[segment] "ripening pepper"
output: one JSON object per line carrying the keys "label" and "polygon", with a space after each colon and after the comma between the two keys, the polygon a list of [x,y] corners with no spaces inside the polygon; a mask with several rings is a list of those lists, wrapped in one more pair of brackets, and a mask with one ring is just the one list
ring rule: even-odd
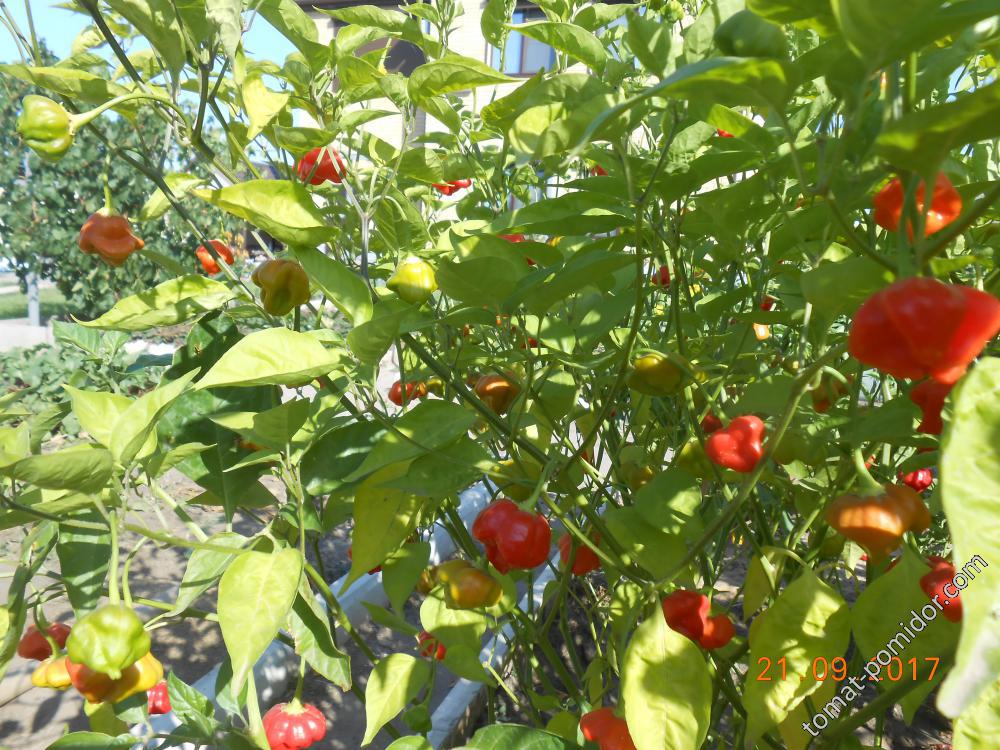
{"label": "ripening pepper", "polygon": [[[958,218],[962,210],[962,202],[961,197],[945,174],[942,172],[937,175],[930,207],[927,211],[924,230],[927,236],[939,231]],[[875,223],[892,232],[897,232],[902,215],[905,191],[899,178],[894,178],[876,194],[873,200]],[[925,183],[922,179],[916,191],[916,208],[921,214],[925,209]],[[907,231],[911,241],[913,237],[912,223],[908,223]]]}
{"label": "ripening pepper", "polygon": [[474,390],[477,396],[497,414],[505,414],[519,394],[519,388],[510,380],[500,375],[484,375],[477,380]]}
{"label": "ripening pepper", "polygon": [[728,18],[716,28],[713,37],[716,45],[724,55],[742,57],[756,57],[783,58],[787,56],[787,40],[781,27],[757,15],[749,10],[741,10]]}
{"label": "ripening pepper", "polygon": [[273,315],[285,315],[295,308],[308,302],[310,294],[309,279],[305,271],[300,264],[294,261],[282,259],[273,259],[264,262],[255,269],[251,276],[251,281],[261,289],[261,304],[266,311]]}
{"label": "ripening pepper", "polygon": [[297,172],[299,179],[313,185],[319,185],[327,181],[339,184],[346,176],[347,169],[339,153],[331,147],[325,147],[311,150],[301,158],[297,166]]}
{"label": "ripening pepper", "polygon": [[36,687],[64,690],[71,686],[72,682],[68,669],[68,656],[63,655],[47,658],[33,671],[31,679],[32,685]]}
{"label": "ripening pepper", "polygon": [[[563,566],[567,564],[573,554],[572,575],[581,576],[599,569],[601,565],[600,559],[594,551],[584,544],[575,544],[573,539],[567,532],[559,537],[557,544],[560,554],[560,560]],[[594,533],[591,538],[595,544],[599,544],[601,535]]]}
{"label": "ripening pepper", "polygon": [[[209,249],[202,245],[196,249],[196,256],[207,274],[212,275],[219,273],[221,269],[212,253]],[[232,265],[234,261],[233,253],[229,246],[219,240],[214,239],[209,242],[217,255],[228,265]]]}
{"label": "ripening pepper", "polygon": [[[820,379],[819,384],[811,392],[811,397],[813,404],[813,408],[819,413],[825,413],[829,410],[830,406],[843,396],[849,393],[848,386],[842,381],[826,372],[824,372]],[[852,380],[849,376],[847,380]]]}
{"label": "ripening pepper", "polygon": [[723,613],[709,618],[710,602],[707,596],[695,591],[679,589],[674,591],[663,599],[661,605],[665,620],[670,628],[680,633],[706,649],[722,648],[731,640],[736,632],[730,618]]}
{"label": "ripening pepper", "polygon": [[922,492],[928,488],[933,484],[934,479],[932,471],[927,468],[923,468],[907,473],[899,472],[898,476],[901,482],[912,489],[916,492]]}
{"label": "ripening pepper", "polygon": [[433,376],[424,381],[424,383],[427,393],[439,396],[443,396],[445,389],[445,382],[439,377]]}
{"label": "ripening pepper", "polygon": [[434,569],[434,579],[443,586],[443,591],[447,607],[454,609],[473,609],[495,605],[502,597],[502,589],[497,581],[465,560],[458,559],[445,562]]}
{"label": "ripening pepper", "polygon": [[445,658],[447,649],[430,633],[426,631],[422,631],[417,635],[418,645],[418,651],[422,656],[440,661]]}
{"label": "ripening pepper", "polygon": [[[962,620],[963,607],[958,588],[953,583],[956,573],[955,567],[945,559],[937,556],[931,556],[928,561],[932,569],[920,579],[920,587],[933,602],[936,595],[945,618],[952,622],[958,622]],[[956,593],[952,594],[945,590],[945,586]]]}
{"label": "ripening pepper", "polygon": [[626,380],[627,385],[634,390],[646,395],[655,396],[665,396],[677,392],[684,380],[684,371],[676,364],[667,357],[658,353],[654,353],[641,356],[635,359]]}
{"label": "ripening pepper", "polygon": [[696,477],[702,478],[712,476],[712,463],[708,458],[702,445],[697,438],[690,438],[675,455],[674,465]]}
{"label": "ripening pepper", "polygon": [[988,293],[960,285],[947,284],[931,278],[905,278],[870,296],[856,312],[849,334],[849,353],[857,359],[897,378],[921,378],[928,375],[940,383],[951,384],[958,380],[986,345],[1000,330],[1000,300]]}
{"label": "ripening pepper", "polygon": [[881,560],[899,546],[903,534],[907,531],[922,531],[929,528],[931,520],[929,512],[918,494],[910,488],[896,485],[885,485],[885,494],[878,496],[865,496],[843,495],[835,499],[826,509],[826,519],[831,526],[847,538],[866,548],[873,561]]}
{"label": "ripening pepper", "polygon": [[943,423],[941,413],[946,399],[954,384],[940,383],[932,378],[919,383],[910,390],[909,399],[922,409],[923,417],[917,428],[918,432],[927,434],[940,435],[943,429]]}
{"label": "ripening pepper", "polygon": [[632,444],[628,444],[622,447],[618,457],[622,479],[633,491],[637,491],[648,483],[657,473],[655,468],[651,465],[649,455],[644,447]]}
{"label": "ripening pepper", "polygon": [[[49,642],[35,625],[30,625],[19,642],[16,653],[23,658],[41,661],[49,658],[52,654],[52,648]],[[67,639],[71,631],[71,627],[63,623],[51,623],[46,631],[48,636],[54,640],[60,649],[64,648]]]}
{"label": "ripening pepper", "polygon": [[657,271],[652,274],[651,279],[651,285],[666,289],[670,283],[670,274],[668,266],[660,266]]}
{"label": "ripening pepper", "polygon": [[120,267],[132,253],[144,247],[144,241],[133,234],[128,219],[119,215],[109,215],[100,211],[91,215],[81,228],[77,241],[78,246],[84,253],[98,255],[111,267]]}
{"label": "ripening pepper", "polygon": [[151,652],[147,652],[144,656],[124,669],[119,678],[112,678],[107,674],[96,671],[83,664],[75,662],[70,659],[67,665],[72,684],[81,695],[90,703],[99,703],[104,702],[115,703],[125,700],[134,695],[148,690],[157,684],[163,677],[163,666]]}
{"label": "ripening pepper", "polygon": [[[411,382],[406,382],[406,402],[425,397],[428,392],[427,386],[422,382]],[[403,406],[404,403],[402,383],[397,380],[392,385],[388,393],[388,399],[398,406]]]}
{"label": "ripening pepper", "polygon": [[49,162],[59,161],[74,143],[74,126],[71,115],[61,104],[47,97],[38,95],[28,95],[22,99],[22,110],[16,121],[16,130],[26,144],[42,159]]}
{"label": "ripening pepper", "polygon": [[403,262],[399,264],[385,285],[402,299],[411,304],[419,306],[426,302],[438,287],[433,267],[427,261],[414,257],[409,257]]}
{"label": "ripening pepper", "polygon": [[580,730],[586,740],[597,743],[601,750],[636,750],[636,747],[630,735],[626,721],[615,715],[613,709],[609,707],[605,707],[587,713],[582,716],[580,722]]}
{"label": "ripening pepper", "polygon": [[86,615],[78,621],[67,640],[67,650],[71,661],[107,675],[112,679],[118,679],[124,670],[149,652],[151,642],[149,633],[144,629],[142,622],[133,610],[122,604],[107,604]]}
{"label": "ripening pepper", "polygon": [[152,687],[147,690],[147,710],[150,715],[160,715],[170,713],[172,708],[169,696],[168,686],[166,681],[160,681]]}
{"label": "ripening pepper", "polygon": [[509,499],[502,498],[492,503],[479,513],[472,526],[472,535],[485,546],[488,559],[500,573],[505,573],[514,568],[528,570],[543,564],[548,557],[551,541],[551,528],[543,515],[522,510]]}
{"label": "ripening pepper", "polygon": [[263,716],[262,721],[267,741],[271,750],[301,750],[323,739],[327,730],[325,717],[314,705],[301,703],[297,698],[289,703],[276,704]]}
{"label": "ripening pepper", "polygon": [[761,419],[753,415],[745,415],[734,418],[728,426],[711,434],[705,442],[705,453],[712,462],[720,466],[744,473],[752,472],[763,456],[762,440],[765,434],[765,426]]}
{"label": "ripening pepper", "polygon": [[541,474],[541,467],[533,459],[522,457],[517,460],[513,459],[504,459],[499,461],[494,465],[489,473],[490,478],[495,481],[501,492],[519,502],[523,502],[531,496]]}

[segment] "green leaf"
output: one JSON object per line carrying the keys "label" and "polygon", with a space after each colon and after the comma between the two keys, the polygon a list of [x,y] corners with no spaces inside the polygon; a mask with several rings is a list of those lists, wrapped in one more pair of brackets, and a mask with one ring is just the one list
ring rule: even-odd
{"label": "green leaf", "polygon": [[119,300],[109,311],[92,321],[76,321],[81,325],[92,328],[121,331],[144,331],[154,327],[176,325],[211,310],[217,309],[236,296],[233,290],[225,284],[200,275],[191,275],[168,280],[147,291]]}
{"label": "green leaf", "polygon": [[108,0],[108,4],[112,10],[129,21],[156,51],[170,73],[176,77],[184,67],[186,61],[185,46],[177,42],[182,33],[175,8],[168,0]]}
{"label": "green leaf", "polygon": [[744,596],[742,608],[745,620],[749,620],[753,613],[769,598],[776,594],[782,568],[787,559],[780,548],[764,545],[761,549],[762,554],[753,556],[749,563],[744,584]]}
{"label": "green leaf", "polygon": [[345,483],[345,478],[353,473],[361,464],[386,431],[379,423],[359,421],[330,431],[313,444],[303,456],[300,468],[303,482],[307,491],[312,494],[325,494],[335,491]]}
{"label": "green leaf", "polygon": [[[66,524],[61,526],[56,550],[67,593],[77,619],[94,610],[102,598],[111,555],[110,531],[77,527]],[[92,509],[88,512],[75,515],[72,519],[93,523],[104,524],[103,518],[98,511]]]}
{"label": "green leaf", "polygon": [[359,479],[386,466],[410,460],[426,453],[432,452],[452,443],[470,429],[476,420],[475,414],[455,403],[435,399],[420,402],[399,417],[394,424],[394,429],[385,433],[371,451],[360,467],[347,477],[348,481]]}
{"label": "green leaf", "polygon": [[[0,71],[23,81],[74,100],[96,105],[102,104],[114,98],[128,93],[128,89],[92,73],[68,67],[36,67],[17,64],[2,64]],[[115,108],[121,112],[133,113],[135,109],[135,102],[129,102]]]}
{"label": "green leaf", "polygon": [[813,679],[813,660],[822,657],[828,661],[844,655],[850,636],[850,612],[840,595],[817,577],[811,569],[805,569],[802,575],[785,588],[770,607],[757,617],[751,630],[749,663],[756,668],[765,663],[776,663],[783,658],[787,674],[793,679],[747,680],[742,700],[748,716],[747,747],[751,747],[760,736],[782,722],[795,707],[822,685],[823,681]]}
{"label": "green leaf", "polygon": [[243,29],[242,10],[243,6],[241,0],[206,0],[205,5],[206,20],[216,29],[220,41],[228,59],[234,59],[242,38]]}
{"label": "green leaf", "polygon": [[481,29],[484,37],[489,44],[498,49],[502,49],[506,38],[509,32],[509,24],[516,6],[516,0],[488,0],[483,9],[481,20]]}
{"label": "green leaf", "polygon": [[808,28],[813,28],[824,34],[834,33],[835,23],[829,0],[747,0],[747,8],[762,17],[779,24],[789,23]]}
{"label": "green leaf", "polygon": [[976,702],[968,706],[954,723],[953,727],[952,746],[953,750],[989,750],[995,746],[997,733],[1000,726],[1000,680],[996,680],[989,687],[982,691]]}
{"label": "green leaf", "polygon": [[823,261],[815,268],[802,274],[800,278],[801,289],[807,301],[813,305],[817,312],[831,319],[842,313],[852,314],[871,294],[890,283],[892,279],[891,271],[864,257],[846,257],[835,262]]}
{"label": "green leaf", "polygon": [[874,70],[880,67],[888,60],[884,58],[885,50],[890,47],[905,26],[905,20],[915,16],[929,16],[942,0],[917,0],[911,3],[900,0],[883,0],[877,3],[871,3],[864,0],[831,0],[831,6],[839,29],[851,50]]}
{"label": "green leaf", "polygon": [[278,450],[284,450],[305,423],[310,413],[311,403],[304,399],[292,399],[263,412],[232,412],[213,415],[210,419],[217,424],[240,434],[245,440]]}
{"label": "green leaf", "polygon": [[589,31],[595,32],[610,24],[630,11],[634,6],[630,4],[610,4],[599,2],[595,2],[581,8],[574,16],[573,22]]}
{"label": "green leaf", "polygon": [[508,259],[490,257],[472,258],[459,263],[441,262],[436,269],[436,279],[443,294],[460,302],[485,304],[496,307],[513,292],[519,280],[529,274],[529,268],[519,255]]}
{"label": "green leaf", "polygon": [[[134,400],[124,395],[109,392],[80,390],[64,384],[63,389],[70,395],[73,412],[83,429],[101,445],[108,447],[112,438],[114,424],[120,416]],[[152,445],[155,449],[155,438]]]}
{"label": "green leaf", "polygon": [[504,309],[512,310],[522,303],[534,314],[542,315],[556,305],[589,286],[607,285],[609,277],[619,270],[635,264],[635,257],[625,253],[613,253],[595,249],[576,253],[563,263],[531,274],[523,280],[513,294],[504,301]]}
{"label": "green leaf", "polygon": [[673,37],[673,31],[670,24],[650,18],[630,10],[628,17],[625,38],[629,48],[646,69],[662,78],[667,75],[671,62],[670,55]]}
{"label": "green leaf", "polygon": [[[157,188],[150,196],[140,210],[137,221],[142,222],[150,221],[160,218],[171,208],[171,204],[166,195],[161,189]],[[194,188],[204,183],[204,178],[196,175],[184,173],[167,173],[163,178],[171,193],[179,199],[190,192]]]}
{"label": "green leaf", "polygon": [[621,670],[622,677],[621,694],[625,707],[625,716],[631,736],[637,748],[670,748],[674,750],[695,750],[702,746],[708,731],[712,700],[712,685],[704,655],[693,641],[668,627],[658,605],[650,615],[633,633],[626,651]]}
{"label": "green leaf", "polygon": [[228,553],[212,549],[197,548],[193,550],[187,562],[171,614],[179,614],[195,603],[202,594],[214,585],[238,554],[235,550],[238,550],[246,544],[247,539],[236,532],[220,532],[209,537],[206,542],[214,547],[233,547],[234,553]]}
{"label": "green leaf", "polygon": [[1000,82],[994,82],[962,95],[953,100],[908,114],[884,127],[875,144],[877,153],[897,168],[910,169],[922,174],[933,173],[950,152],[975,142],[997,138],[1000,134]]}
{"label": "green leaf", "polygon": [[683,559],[686,549],[683,539],[679,535],[667,533],[647,522],[635,506],[612,507],[604,514],[606,522],[631,559],[658,578],[668,574]]}
{"label": "green leaf", "polygon": [[[148,455],[155,449],[155,440],[157,421],[180,395],[186,390],[198,371],[193,370],[179,378],[162,385],[138,398],[125,409],[114,423],[109,448],[116,461],[127,468],[137,456]],[[150,447],[150,438],[154,441]]]}
{"label": "green leaf", "polygon": [[315,21],[293,0],[263,0],[254,4],[255,10],[298,49],[308,62],[312,71],[318,71],[330,60],[330,48],[318,42],[318,31]]}
{"label": "green leaf", "polygon": [[487,625],[486,615],[481,611],[456,609],[449,608],[439,588],[427,595],[420,607],[420,623],[422,628],[430,633],[448,648],[464,645],[478,652],[482,644],[482,638],[486,631]]}
{"label": "green leaf", "polygon": [[210,738],[215,727],[214,716],[214,707],[209,699],[193,688],[185,683],[171,670],[166,677],[171,710],[184,726],[193,726],[202,737]]}
{"label": "green leaf", "polygon": [[53,452],[30,456],[5,467],[0,467],[0,473],[16,480],[28,483],[44,489],[61,489],[72,490],[84,493],[96,493],[105,487],[111,477],[113,466],[111,452],[91,444],[81,444]]}
{"label": "green leaf", "polygon": [[242,85],[242,99],[249,118],[249,127],[247,133],[248,140],[253,140],[283,111],[291,96],[290,92],[274,92],[267,88],[261,74],[248,75]]}
{"label": "green leaf", "polygon": [[576,750],[577,745],[549,732],[520,725],[506,724],[495,724],[479,729],[475,734],[460,750]]}
{"label": "green leaf", "polygon": [[[1000,623],[994,614],[1000,589],[1000,567],[990,561],[1000,560],[1000,536],[996,533],[1000,512],[996,499],[1000,491],[1000,358],[984,358],[961,380],[952,395],[953,403],[952,418],[945,430],[941,462],[941,499],[953,539],[955,565],[972,581],[962,593],[963,615],[961,634],[955,664],[941,688],[937,705],[947,716],[958,717],[1000,676]],[[990,564],[985,570],[976,570],[980,559]]]}
{"label": "green leaf", "polygon": [[[893,568],[870,583],[858,598],[851,611],[852,628],[860,656],[866,661],[873,659],[880,650],[885,649],[899,656],[908,665],[911,658],[916,659],[918,669],[927,669],[927,658],[944,658],[953,653],[961,627],[939,615],[924,627],[922,619],[919,630],[911,624],[915,621],[914,614],[930,602],[919,583],[921,577],[930,570],[925,561],[905,547],[903,557]],[[924,676],[914,682],[911,669],[904,669],[898,680],[881,679],[875,685],[882,690],[895,686],[900,680],[912,684],[912,691],[900,701],[904,707],[904,718],[909,723],[913,717],[913,712],[944,676],[944,670],[935,670],[933,681]],[[912,626],[914,638],[909,638],[898,623]],[[963,608],[967,597],[963,594]]]}
{"label": "green leaf", "polygon": [[293,252],[296,258],[306,271],[310,279],[335,306],[356,326],[363,323],[371,318],[373,308],[370,290],[361,277],[341,262],[313,248],[295,248]]}
{"label": "green leaf", "polygon": [[382,564],[390,554],[399,548],[415,527],[421,504],[420,498],[405,491],[380,486],[386,481],[398,477],[407,471],[408,464],[404,462],[385,467],[376,472],[356,489],[354,504],[354,530],[352,536],[352,562],[350,571],[343,585],[342,592],[370,570]]}
{"label": "green leaf", "polygon": [[299,385],[331,372],[343,365],[343,358],[340,352],[326,347],[315,336],[290,330],[282,327],[254,331],[243,338],[225,352],[197,384],[198,389],[232,386],[246,387],[258,385]]}
{"label": "green leaf", "polygon": [[402,612],[405,602],[413,592],[422,572],[428,565],[432,546],[426,542],[413,542],[405,544],[398,550],[389,556],[383,565],[382,578],[383,587],[391,605],[398,612]]}
{"label": "green leaf", "polygon": [[326,679],[346,691],[350,689],[352,682],[349,656],[338,648],[332,635],[327,614],[317,603],[304,579],[288,618],[289,631],[294,639],[296,653],[305,658],[308,664]]}
{"label": "green leaf", "polygon": [[[331,143],[334,137],[334,133],[324,129],[308,127],[286,127],[279,125],[273,125],[269,132],[277,146],[297,155],[302,155],[315,148],[321,148]],[[337,124],[344,128],[343,119]],[[370,110],[362,110],[367,113]]]}
{"label": "green leaf", "polygon": [[65,321],[51,321],[55,340],[79,349],[95,359],[104,360],[114,357],[121,349],[124,344],[130,340],[130,335],[125,332],[110,332],[87,328],[79,324]]}
{"label": "green leaf", "polygon": [[317,246],[331,239],[335,232],[315,205],[309,192],[300,183],[283,180],[259,179],[240,183],[214,190],[197,189],[192,192],[203,200],[233,215],[246,220],[263,230],[279,241],[294,246]]}
{"label": "green leaf", "polygon": [[538,21],[510,26],[511,29],[560,51],[598,71],[602,70],[608,61],[608,54],[601,42],[589,31],[572,23],[564,22]]}
{"label": "green leaf", "polygon": [[241,554],[230,565],[222,577],[219,585],[218,602],[219,624],[233,667],[232,694],[238,696],[252,668],[283,625],[294,600],[302,570],[303,560],[297,549],[284,549],[273,553],[249,552]]}
{"label": "green leaf", "polygon": [[392,32],[402,32],[408,20],[407,16],[399,11],[372,5],[358,5],[353,7],[340,8],[324,11],[326,14],[347,24],[376,28]]}
{"label": "green leaf", "polygon": [[689,537],[700,533],[701,525],[698,514],[702,501],[700,485],[696,477],[679,468],[670,468],[657,474],[633,495],[633,502],[643,519],[652,526],[666,533],[683,535]]}
{"label": "green leaf", "polygon": [[123,750],[132,746],[135,742],[135,738],[129,734],[122,734],[115,737],[100,733],[92,732],[74,732],[61,737],[47,747],[46,750]]}
{"label": "green leaf", "polygon": [[434,750],[425,738],[418,736],[411,736],[409,737],[402,737],[392,742],[385,750]]}
{"label": "green leaf", "polygon": [[368,745],[383,726],[397,716],[417,695],[431,677],[431,667],[429,662],[417,659],[407,654],[395,653],[379,661],[371,673],[365,691],[366,730],[360,746]]}
{"label": "green leaf", "polygon": [[425,97],[473,89],[481,86],[509,82],[515,80],[497,71],[491,67],[477,60],[448,52],[442,59],[424,64],[418,67],[411,73],[408,83],[408,89],[411,99],[418,102]]}
{"label": "green leaf", "polygon": [[572,192],[550,199],[530,204],[500,217],[487,226],[486,231],[493,234],[520,233],[559,235],[572,226],[574,234],[585,234],[609,232],[631,223],[631,210],[624,204],[599,194],[583,192]]}

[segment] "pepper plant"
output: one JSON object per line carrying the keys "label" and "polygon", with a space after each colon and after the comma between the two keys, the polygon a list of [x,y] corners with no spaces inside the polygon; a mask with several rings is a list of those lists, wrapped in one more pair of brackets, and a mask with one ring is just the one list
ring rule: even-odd
{"label": "pepper plant", "polygon": [[[130,398],[111,381],[74,383],[43,412],[22,409],[19,389],[0,400],[0,520],[24,531],[4,613],[0,659],[6,667],[25,631],[37,643],[51,599],[67,596],[76,620],[68,646],[40,666],[39,685],[74,686],[88,697],[95,733],[53,747],[122,747],[121,721],[141,723],[149,706],[113,700],[146,688],[152,655],[129,612],[129,538],[191,551],[183,585],[145,628],[197,617],[218,620],[232,672],[220,685],[219,712],[171,673],[165,690],[181,726],[158,740],[232,748],[300,748],[321,740],[338,720],[301,701],[302,675],[312,671],[365,704],[365,747],[383,732],[396,748],[429,748],[432,684],[444,669],[485,686],[488,724],[467,741],[467,748],[858,748],[861,725],[882,745],[885,716],[898,705],[906,722],[926,703],[953,720],[955,750],[992,747],[1000,708],[1000,403],[998,226],[1000,107],[997,5],[979,0],[723,0],[615,5],[546,0],[541,21],[512,25],[513,3],[489,0],[482,14],[483,39],[501,50],[511,30],[556,49],[552,69],[516,80],[448,46],[460,6],[447,0],[389,8],[362,5],[321,11],[341,23],[334,43],[322,45],[312,19],[290,0],[253,3],[74,0],[93,22],[69,59],[42,65],[35,36],[2,12],[25,57],[0,73],[43,90],[52,102],[28,98],[18,127],[44,170],[58,170],[75,134],[156,117],[202,170],[178,172],[157,153],[104,139],[109,161],[127,163],[150,196],[141,215],[78,212],[85,261],[126,267],[142,254],[174,277],[75,325],[78,338],[110,331],[140,337],[165,326],[187,326],[187,338],[152,391]],[[381,571],[392,609],[372,607],[378,621],[415,637],[412,651],[379,656],[350,623],[316,553],[318,540],[344,522],[353,522],[349,583]],[[275,637],[293,645],[303,664],[294,698],[269,710],[258,702],[251,668]],[[262,250],[257,269],[232,266],[193,207],[206,204],[241,220]],[[160,210],[196,234],[183,270],[155,252],[143,221]],[[297,50],[280,63],[247,56],[241,34],[249,21],[273,25]],[[139,494],[183,520],[185,536],[135,521]],[[408,75],[385,70],[386,50],[399,41],[416,46],[425,60]],[[486,486],[492,502],[474,522],[462,521],[459,494]],[[47,444],[70,412],[85,431],[78,443],[52,450]],[[166,471],[180,471],[202,490],[187,501],[161,487]],[[456,555],[431,564],[429,538],[437,528],[452,536]],[[194,503],[214,511],[226,529],[210,536],[188,512]],[[345,638],[370,672],[364,691],[352,683]],[[376,135],[387,117],[400,123],[398,144]],[[501,660],[479,650],[495,636],[508,644]],[[419,602],[420,627],[401,616],[410,597]],[[904,485],[899,478],[927,468],[932,482]],[[494,720],[509,700],[520,723]],[[253,532],[235,533],[235,518],[254,519]],[[211,589],[214,612],[192,606]]]}

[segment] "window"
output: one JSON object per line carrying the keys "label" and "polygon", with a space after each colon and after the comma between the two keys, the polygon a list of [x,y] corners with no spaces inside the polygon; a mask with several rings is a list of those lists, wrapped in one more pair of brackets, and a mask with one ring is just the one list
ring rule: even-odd
{"label": "window", "polygon": [[[551,68],[555,61],[555,50],[546,44],[527,37],[515,31],[511,31],[507,36],[504,55],[501,60],[501,51],[497,48],[491,46],[492,66],[508,75],[533,75],[540,70]],[[546,19],[539,9],[522,9],[513,12],[512,23],[517,24]]]}

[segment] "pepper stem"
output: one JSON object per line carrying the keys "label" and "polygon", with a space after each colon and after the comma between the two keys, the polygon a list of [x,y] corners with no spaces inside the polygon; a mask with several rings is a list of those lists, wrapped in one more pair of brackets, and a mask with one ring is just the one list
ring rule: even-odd
{"label": "pepper stem", "polygon": [[860,448],[855,448],[852,454],[853,461],[857,475],[863,486],[863,490],[859,492],[860,496],[882,495],[884,491],[882,485],[873,478],[865,464],[865,460],[862,452]]}

